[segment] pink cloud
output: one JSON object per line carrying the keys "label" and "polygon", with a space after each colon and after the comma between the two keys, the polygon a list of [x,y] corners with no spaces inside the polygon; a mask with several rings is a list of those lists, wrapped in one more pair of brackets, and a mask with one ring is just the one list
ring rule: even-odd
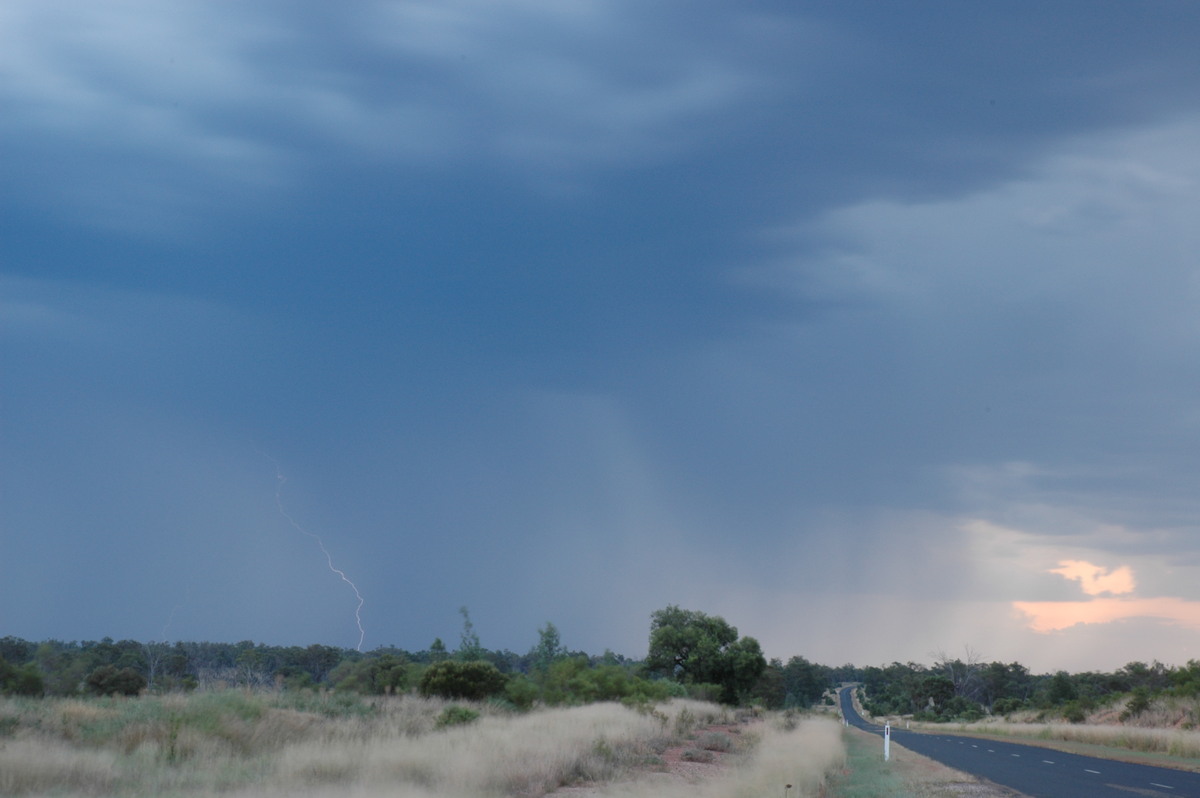
{"label": "pink cloud", "polygon": [[1154,598],[1102,598],[1085,601],[1061,602],[1013,602],[1014,608],[1028,616],[1030,628],[1034,631],[1044,633],[1065,629],[1078,624],[1091,624],[1106,623],[1129,618],[1157,618],[1194,629],[1200,629],[1200,602],[1170,597]]}
{"label": "pink cloud", "polygon": [[1059,574],[1068,579],[1079,581],[1084,594],[1095,596],[1104,593],[1118,595],[1132,592],[1136,585],[1130,566],[1122,566],[1112,571],[1085,561],[1065,560],[1059,562],[1059,568],[1050,569],[1050,573]]}

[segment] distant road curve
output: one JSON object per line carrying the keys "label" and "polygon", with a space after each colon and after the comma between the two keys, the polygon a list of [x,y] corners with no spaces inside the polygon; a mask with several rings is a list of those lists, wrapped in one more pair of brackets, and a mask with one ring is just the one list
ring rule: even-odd
{"label": "distant road curve", "polygon": [[[892,728],[891,741],[921,755],[1035,798],[1200,798],[1200,774],[1184,771],[1077,755],[1039,747],[930,732],[916,732]],[[883,727],[866,722],[854,708],[851,694],[854,688],[841,688],[839,697],[842,713],[849,724],[882,736]]]}

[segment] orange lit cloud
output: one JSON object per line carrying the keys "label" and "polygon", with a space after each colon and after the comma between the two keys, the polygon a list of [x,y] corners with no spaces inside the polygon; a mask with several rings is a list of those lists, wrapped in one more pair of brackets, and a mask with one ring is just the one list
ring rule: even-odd
{"label": "orange lit cloud", "polygon": [[1092,596],[1108,593],[1118,595],[1132,592],[1136,586],[1132,571],[1128,566],[1122,566],[1112,571],[1085,561],[1065,560],[1059,563],[1059,568],[1051,569],[1050,573],[1059,574],[1068,579],[1079,581],[1084,594]]}
{"label": "orange lit cloud", "polygon": [[1083,560],[1064,560],[1059,562],[1059,567],[1048,571],[1070,580],[1077,581],[1085,594],[1096,598],[1080,601],[1013,602],[1013,607],[1027,617],[1029,628],[1036,632],[1047,633],[1064,629],[1080,624],[1102,624],[1130,618],[1153,618],[1200,630],[1200,602],[1171,597],[1141,598],[1125,595],[1133,592],[1136,584],[1132,570],[1128,565],[1110,570]]}
{"label": "orange lit cloud", "polygon": [[1029,617],[1029,626],[1033,631],[1045,633],[1061,630],[1079,624],[1091,624],[1106,623],[1129,618],[1156,618],[1200,630],[1200,602],[1168,597],[1154,598],[1103,598],[1084,601],[1062,602],[1013,602],[1014,608]]}

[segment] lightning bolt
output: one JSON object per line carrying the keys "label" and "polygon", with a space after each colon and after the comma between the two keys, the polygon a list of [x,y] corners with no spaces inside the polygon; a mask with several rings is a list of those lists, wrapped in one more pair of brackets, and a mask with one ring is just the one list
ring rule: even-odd
{"label": "lightning bolt", "polygon": [[167,633],[173,622],[177,611],[181,608],[181,604],[175,604],[172,608],[168,617],[160,633],[160,641],[164,643],[167,641]]}
{"label": "lightning bolt", "polygon": [[307,529],[288,513],[282,499],[284,485],[288,482],[278,462],[267,456],[276,467],[277,487],[275,498],[278,511],[296,531],[313,539],[326,559],[328,568],[350,587],[358,601],[355,610],[355,619],[359,635],[359,640],[355,650],[361,651],[365,635],[365,629],[362,622],[362,611],[365,601],[356,584],[347,576],[345,572],[334,565],[333,558],[319,535]]}

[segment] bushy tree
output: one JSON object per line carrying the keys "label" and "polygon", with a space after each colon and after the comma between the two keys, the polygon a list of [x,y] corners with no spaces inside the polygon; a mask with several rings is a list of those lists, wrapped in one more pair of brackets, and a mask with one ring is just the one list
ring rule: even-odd
{"label": "bushy tree", "polygon": [[785,707],[808,707],[819,701],[830,684],[826,668],[810,662],[802,656],[792,656],[782,670],[782,674],[785,691]]}
{"label": "bushy tree", "polygon": [[640,678],[624,666],[613,664],[591,664],[585,656],[577,656],[558,660],[551,665],[542,682],[542,697],[545,702],[552,705],[569,704],[577,705],[603,701],[625,701],[640,702],[664,700],[669,697],[669,691],[665,682]]}
{"label": "bushy tree", "polygon": [[0,695],[41,696],[44,692],[44,682],[36,667],[31,664],[16,666],[11,664],[0,655]]}
{"label": "bushy tree", "polygon": [[119,669],[112,665],[103,665],[92,671],[86,679],[86,684],[89,690],[98,695],[136,695],[147,687],[147,679],[129,667]]}
{"label": "bushy tree", "polygon": [[437,696],[450,699],[482,700],[500,693],[504,690],[507,679],[492,663],[478,660],[464,662],[455,660],[446,660],[434,664],[425,670],[420,679],[419,689],[422,694],[428,696]]}
{"label": "bushy tree", "polygon": [[410,687],[410,666],[403,658],[392,654],[384,654],[379,656],[369,656],[357,662],[343,662],[330,673],[328,681],[336,690],[378,695],[388,693],[400,693]]}
{"label": "bushy tree", "polygon": [[752,699],[768,709],[781,709],[785,707],[787,697],[783,674],[783,664],[778,658],[771,658],[751,691]]}
{"label": "bushy tree", "polygon": [[539,686],[526,676],[520,674],[509,677],[504,690],[504,698],[519,710],[529,710],[538,698],[540,693]]}
{"label": "bushy tree", "polygon": [[440,662],[448,658],[449,654],[443,641],[438,636],[430,646],[428,652],[428,661],[432,663]]}
{"label": "bushy tree", "polygon": [[566,655],[566,650],[562,645],[557,627],[552,622],[547,622],[544,627],[538,629],[539,641],[531,650],[528,657],[531,670],[540,674],[545,674],[553,663]]}
{"label": "bushy tree", "polygon": [[753,687],[767,665],[758,642],[752,637],[739,637],[737,629],[719,617],[670,605],[653,613],[648,654],[645,664],[649,672],[664,675],[684,683],[713,684],[721,687],[721,702],[734,704]]}
{"label": "bushy tree", "polygon": [[1070,674],[1065,671],[1057,671],[1046,684],[1043,692],[1042,701],[1043,706],[1061,706],[1078,699],[1078,690]]}

